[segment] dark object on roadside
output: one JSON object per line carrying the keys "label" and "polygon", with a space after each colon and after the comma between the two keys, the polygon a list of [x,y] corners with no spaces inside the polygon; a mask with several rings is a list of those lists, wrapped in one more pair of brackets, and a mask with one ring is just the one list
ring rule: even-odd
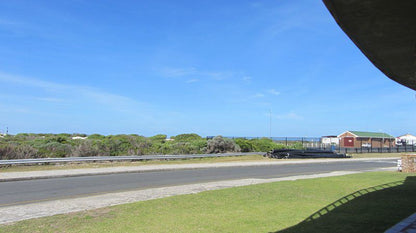
{"label": "dark object on roadside", "polygon": [[263,156],[266,156],[270,158],[285,159],[304,158],[350,158],[344,154],[339,154],[332,151],[321,150],[317,149],[308,149],[304,150],[290,149],[275,149],[273,150],[268,152]]}

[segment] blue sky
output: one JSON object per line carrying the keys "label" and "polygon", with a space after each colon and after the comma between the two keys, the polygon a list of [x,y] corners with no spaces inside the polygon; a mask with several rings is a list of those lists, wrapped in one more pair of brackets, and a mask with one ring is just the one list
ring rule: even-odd
{"label": "blue sky", "polygon": [[321,1],[299,0],[241,1],[89,1],[85,0],[51,1],[12,0],[0,2],[0,132],[8,127],[11,134],[24,132],[45,133],[91,133],[110,134],[133,133],[149,136],[161,133],[171,135],[183,133],[197,133],[203,136],[213,135],[242,136],[269,136],[271,111],[271,136],[315,136],[339,134],[346,130],[383,131],[396,136],[406,133],[416,133],[416,103],[415,92],[390,80],[371,64],[339,28]]}

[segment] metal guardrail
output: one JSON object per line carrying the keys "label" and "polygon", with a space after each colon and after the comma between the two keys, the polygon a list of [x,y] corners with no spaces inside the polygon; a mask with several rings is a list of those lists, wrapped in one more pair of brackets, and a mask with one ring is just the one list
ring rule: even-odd
{"label": "metal guardrail", "polygon": [[55,158],[49,158],[27,159],[5,160],[0,160],[0,166],[9,165],[28,165],[39,164],[60,163],[83,162],[99,162],[110,161],[108,162],[117,161],[137,161],[160,160],[175,160],[188,159],[201,158],[218,157],[241,156],[261,154],[264,154],[264,152],[248,152],[246,153],[233,153],[211,154],[202,154],[180,155],[160,155],[126,156],[105,156],[83,157],[77,157]]}

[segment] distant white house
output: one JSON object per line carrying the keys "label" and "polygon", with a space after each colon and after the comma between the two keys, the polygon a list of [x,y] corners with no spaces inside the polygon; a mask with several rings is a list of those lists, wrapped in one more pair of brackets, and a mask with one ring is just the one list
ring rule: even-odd
{"label": "distant white house", "polygon": [[396,137],[396,145],[416,145],[416,136],[410,134],[406,134],[398,137]]}
{"label": "distant white house", "polygon": [[321,144],[324,145],[328,146],[333,145],[339,145],[339,139],[338,137],[334,135],[329,135],[331,136],[322,136],[321,139]]}

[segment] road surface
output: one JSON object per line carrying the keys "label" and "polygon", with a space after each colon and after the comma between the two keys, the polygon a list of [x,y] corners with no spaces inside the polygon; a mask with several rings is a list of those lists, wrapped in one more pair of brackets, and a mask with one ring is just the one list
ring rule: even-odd
{"label": "road surface", "polygon": [[31,203],[37,203],[43,201],[77,197],[114,192],[120,192],[130,190],[139,190],[144,189],[215,181],[254,178],[275,178],[299,175],[304,175],[337,171],[361,171],[382,168],[392,167],[396,166],[396,159],[391,160],[369,161],[353,161],[343,162],[343,161],[328,163],[311,163],[278,165],[256,166],[217,168],[210,168],[186,170],[162,171],[138,173],[130,173],[102,175],[59,178],[6,182],[0,182],[0,207]]}

